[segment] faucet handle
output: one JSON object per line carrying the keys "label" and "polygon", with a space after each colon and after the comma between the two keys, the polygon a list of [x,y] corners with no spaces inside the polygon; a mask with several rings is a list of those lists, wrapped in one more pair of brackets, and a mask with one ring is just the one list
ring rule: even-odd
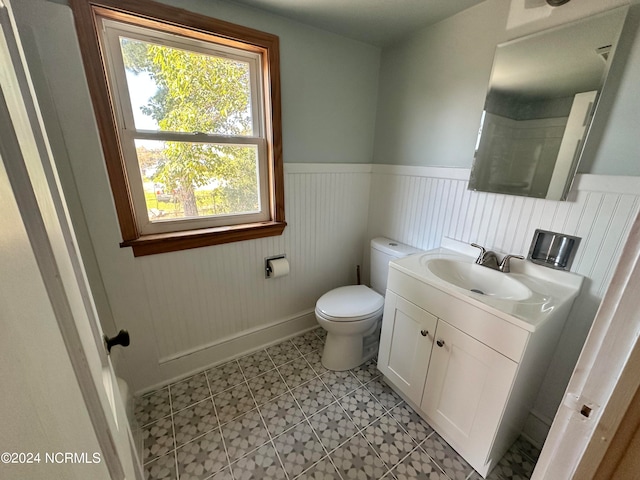
{"label": "faucet handle", "polygon": [[504,257],[501,262],[499,266],[499,270],[504,273],[509,273],[510,271],[510,259],[513,258],[524,260],[524,257],[520,255],[511,255],[509,254]]}
{"label": "faucet handle", "polygon": [[480,250],[480,253],[475,263],[480,264],[481,264],[484,257],[486,253],[486,249],[482,246],[475,243],[471,243],[470,246],[481,249]]}

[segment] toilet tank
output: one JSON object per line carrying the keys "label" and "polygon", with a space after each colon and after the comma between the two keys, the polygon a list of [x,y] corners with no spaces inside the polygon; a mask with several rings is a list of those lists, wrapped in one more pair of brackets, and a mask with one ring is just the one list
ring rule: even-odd
{"label": "toilet tank", "polygon": [[422,251],[415,248],[384,237],[377,237],[371,240],[370,265],[370,283],[372,288],[377,292],[384,295],[386,290],[389,266],[389,262],[394,259],[401,258]]}

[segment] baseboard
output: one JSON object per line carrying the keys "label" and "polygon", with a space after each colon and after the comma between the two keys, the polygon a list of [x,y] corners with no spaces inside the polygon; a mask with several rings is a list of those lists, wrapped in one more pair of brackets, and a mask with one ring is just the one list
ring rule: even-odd
{"label": "baseboard", "polygon": [[532,409],[526,421],[521,435],[524,437],[535,446],[539,448],[542,448],[550,429],[553,420],[533,410]]}
{"label": "baseboard", "polygon": [[200,372],[207,369],[283,341],[319,326],[312,310],[300,314],[249,330],[238,333],[178,354],[160,359],[159,364],[159,369],[162,373],[163,381],[150,386],[135,392],[136,396],[152,391]]}

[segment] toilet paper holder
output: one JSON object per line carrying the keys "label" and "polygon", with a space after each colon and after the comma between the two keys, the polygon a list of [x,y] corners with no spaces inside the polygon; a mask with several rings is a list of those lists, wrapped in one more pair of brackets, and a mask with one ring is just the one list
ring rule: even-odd
{"label": "toilet paper holder", "polygon": [[569,271],[575,257],[581,238],[556,232],[548,231],[540,229],[536,229],[532,240],[527,258],[534,263],[555,269]]}
{"label": "toilet paper holder", "polygon": [[264,258],[265,272],[265,279],[273,278],[271,274],[272,274],[272,270],[269,264],[269,261],[286,258],[286,254],[281,254],[279,255],[272,256]]}

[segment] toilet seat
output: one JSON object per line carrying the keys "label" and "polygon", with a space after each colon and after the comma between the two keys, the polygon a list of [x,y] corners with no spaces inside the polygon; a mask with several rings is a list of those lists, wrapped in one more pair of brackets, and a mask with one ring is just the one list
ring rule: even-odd
{"label": "toilet seat", "polygon": [[329,321],[342,322],[351,322],[364,320],[381,315],[384,307],[384,298],[379,294],[365,285],[355,285],[336,288],[326,293],[317,301],[315,310],[316,314]]}

